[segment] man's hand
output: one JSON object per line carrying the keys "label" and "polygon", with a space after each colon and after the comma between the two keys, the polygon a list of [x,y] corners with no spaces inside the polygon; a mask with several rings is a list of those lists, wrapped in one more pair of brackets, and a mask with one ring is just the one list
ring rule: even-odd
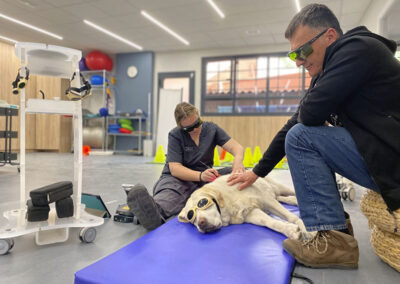
{"label": "man's hand", "polygon": [[207,169],[201,173],[201,181],[206,182],[210,182],[216,179],[219,175],[218,171],[212,168],[208,168],[210,169]]}
{"label": "man's hand", "polygon": [[227,181],[228,183],[228,185],[234,185],[240,182],[242,182],[242,184],[237,188],[240,190],[242,190],[247,187],[250,186],[257,180],[258,176],[252,171],[246,171],[248,172],[240,173],[234,173],[230,175]]}
{"label": "man's hand", "polygon": [[232,174],[237,173],[244,173],[246,171],[242,161],[241,160],[237,160],[235,159],[232,166]]}

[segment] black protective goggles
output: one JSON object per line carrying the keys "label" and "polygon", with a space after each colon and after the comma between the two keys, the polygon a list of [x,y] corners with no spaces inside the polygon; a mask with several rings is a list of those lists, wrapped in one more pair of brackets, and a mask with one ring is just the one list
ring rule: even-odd
{"label": "black protective goggles", "polygon": [[313,50],[312,46],[311,46],[313,42],[314,42],[325,33],[328,29],[325,29],[325,30],[309,41],[300,47],[288,53],[288,57],[292,60],[294,61],[299,60],[305,60],[308,56],[312,54]]}
{"label": "black protective goggles", "polygon": [[[195,219],[196,215],[197,209],[204,210],[208,208],[214,204],[217,204],[215,200],[210,198],[203,198],[199,200],[196,206],[191,209],[187,212],[187,219],[191,222]],[[218,207],[218,211],[220,211],[219,209],[219,205]]]}
{"label": "black protective goggles", "polygon": [[186,132],[190,132],[194,130],[196,128],[200,127],[202,124],[203,122],[199,117],[198,120],[193,124],[189,126],[185,127],[181,127],[182,130]]}

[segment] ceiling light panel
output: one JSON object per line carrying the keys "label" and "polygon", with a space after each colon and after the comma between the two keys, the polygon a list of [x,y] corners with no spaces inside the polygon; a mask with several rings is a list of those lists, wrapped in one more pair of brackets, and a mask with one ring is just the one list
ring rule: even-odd
{"label": "ceiling light panel", "polygon": [[207,1],[210,5],[218,14],[221,18],[225,18],[225,15],[224,14],[219,7],[215,4],[213,0],[207,0]]}
{"label": "ceiling light panel", "polygon": [[190,43],[185,39],[181,36],[169,28],[147,13],[146,11],[142,10],[141,13],[142,15],[155,24],[161,28],[165,31],[173,36],[186,45],[190,45]]}
{"label": "ceiling light panel", "polygon": [[0,39],[3,40],[8,41],[13,43],[17,43],[17,41],[13,39],[6,37],[0,35]]}
{"label": "ceiling light panel", "polygon": [[300,0],[295,0],[296,8],[299,13],[300,9],[301,11]]}
{"label": "ceiling light panel", "polygon": [[102,27],[90,21],[86,20],[84,20],[84,23],[114,38],[119,40],[124,43],[129,45],[139,50],[143,50],[143,47],[124,38]]}
{"label": "ceiling light panel", "polygon": [[2,18],[20,25],[24,26],[28,28],[42,33],[58,39],[61,40],[64,38],[60,36],[45,30],[29,24],[24,22],[8,16],[0,13],[0,18]]}

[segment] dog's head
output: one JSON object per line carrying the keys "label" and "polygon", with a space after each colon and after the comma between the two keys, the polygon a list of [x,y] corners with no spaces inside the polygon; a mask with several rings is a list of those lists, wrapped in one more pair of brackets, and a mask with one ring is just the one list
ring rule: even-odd
{"label": "dog's head", "polygon": [[201,233],[205,233],[212,232],[218,229],[222,226],[222,220],[221,211],[224,206],[223,199],[221,193],[217,190],[206,186],[203,187],[195,191],[188,200],[185,206],[182,210],[178,216],[178,220],[182,222],[194,224]]}

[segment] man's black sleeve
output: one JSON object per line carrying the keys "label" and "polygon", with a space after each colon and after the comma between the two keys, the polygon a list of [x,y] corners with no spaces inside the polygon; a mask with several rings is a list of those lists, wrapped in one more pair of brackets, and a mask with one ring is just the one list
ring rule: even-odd
{"label": "man's black sleeve", "polygon": [[303,124],[309,126],[322,126],[332,113],[336,113],[338,107],[342,105],[346,100],[350,99],[352,95],[357,93],[370,79],[375,69],[380,64],[376,61],[380,59],[374,55],[379,53],[380,45],[367,44],[366,41],[359,38],[349,40],[333,53],[326,61],[323,73],[318,80],[315,86],[311,89],[300,103],[298,121]]}
{"label": "man's black sleeve", "polygon": [[276,135],[272,141],[270,145],[257,165],[254,167],[253,171],[257,176],[264,177],[272,170],[275,166],[285,155],[285,140],[287,132],[296,124],[298,123],[297,120],[299,112],[298,110],[287,122],[283,127]]}

